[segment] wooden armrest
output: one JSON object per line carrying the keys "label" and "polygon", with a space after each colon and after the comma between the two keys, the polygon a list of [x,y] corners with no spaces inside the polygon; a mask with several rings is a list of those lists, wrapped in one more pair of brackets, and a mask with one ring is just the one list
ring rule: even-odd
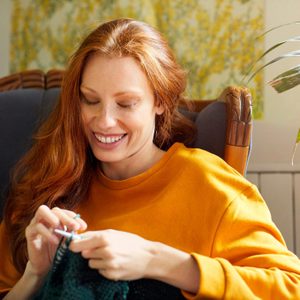
{"label": "wooden armrest", "polygon": [[42,70],[34,70],[24,71],[14,74],[6,76],[0,79],[0,92],[17,89],[24,88],[36,88],[47,89],[52,88],[61,87],[62,77],[63,79],[64,71],[62,70],[58,70],[54,69],[49,71],[45,74]]}
{"label": "wooden armrest", "polygon": [[23,88],[45,88],[45,79],[43,71],[39,70],[30,70],[28,71],[24,71],[14,74],[6,76],[0,79],[0,92],[16,89]]}
{"label": "wooden armrest", "polygon": [[226,103],[227,115],[227,127],[226,144],[231,145],[244,147],[250,145],[252,125],[252,98],[250,93],[247,88],[229,87],[224,90],[218,100]]}
{"label": "wooden armrest", "polygon": [[246,88],[229,87],[224,90],[219,99],[219,101],[226,101],[227,117],[226,142],[224,154],[224,160],[228,163],[242,174],[245,174],[250,149],[252,126],[252,98],[248,89]]}
{"label": "wooden armrest", "polygon": [[63,79],[64,71],[62,70],[51,69],[53,70],[49,70],[46,74],[46,87],[47,89],[52,88],[57,88],[61,87],[62,79]]}

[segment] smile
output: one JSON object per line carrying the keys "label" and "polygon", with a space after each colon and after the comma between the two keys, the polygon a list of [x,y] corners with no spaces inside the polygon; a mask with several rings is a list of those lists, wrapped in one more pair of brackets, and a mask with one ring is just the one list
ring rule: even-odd
{"label": "smile", "polygon": [[96,139],[100,142],[104,144],[111,144],[117,142],[123,138],[126,134],[115,136],[106,136],[100,135],[95,133],[94,136],[95,134]]}

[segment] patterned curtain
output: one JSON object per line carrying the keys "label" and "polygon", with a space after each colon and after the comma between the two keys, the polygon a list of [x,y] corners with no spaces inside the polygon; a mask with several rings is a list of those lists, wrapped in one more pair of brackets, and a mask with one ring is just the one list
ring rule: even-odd
{"label": "patterned curtain", "polygon": [[[10,64],[10,72],[16,72],[27,69],[39,68],[46,71],[52,68],[64,68],[68,58],[85,35],[102,22],[121,17],[128,17],[144,21],[156,27],[165,35],[174,51],[178,60],[188,73],[188,80],[187,97],[195,99],[215,98],[226,85],[240,85],[243,77],[249,66],[263,51],[264,41],[254,39],[264,31],[264,18],[263,13],[264,1],[259,0],[137,0],[13,0]],[[263,71],[248,84],[253,95],[254,102],[254,114],[256,118],[261,118],[263,109]]]}

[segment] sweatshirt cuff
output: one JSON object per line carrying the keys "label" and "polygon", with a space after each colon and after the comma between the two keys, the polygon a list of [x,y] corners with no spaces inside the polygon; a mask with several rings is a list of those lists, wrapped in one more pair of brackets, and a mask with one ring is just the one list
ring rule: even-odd
{"label": "sweatshirt cuff", "polygon": [[208,257],[195,253],[191,253],[192,257],[194,258],[198,265],[200,278],[199,279],[199,286],[197,294],[192,294],[183,290],[182,293],[185,298],[190,300],[203,298],[223,299],[225,292],[225,275],[224,270],[221,263],[218,258],[212,258]]}

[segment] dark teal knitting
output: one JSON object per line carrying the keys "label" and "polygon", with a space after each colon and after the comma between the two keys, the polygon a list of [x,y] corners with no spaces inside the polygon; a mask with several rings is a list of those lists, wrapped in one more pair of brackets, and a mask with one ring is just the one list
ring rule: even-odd
{"label": "dark teal knitting", "polygon": [[74,253],[67,248],[71,240],[66,240],[66,242],[62,242],[57,250],[52,268],[47,276],[46,280],[42,288],[34,298],[34,299],[45,300],[56,300],[60,299],[71,300],[85,300],[92,299],[115,300],[125,300],[127,296],[129,289],[128,283],[125,281],[114,281],[108,280],[102,276],[95,270],[88,267],[88,261],[86,260],[79,254]]}
{"label": "dark teal knitting", "polygon": [[159,281],[145,279],[130,281],[115,281],[109,280],[99,274],[97,270],[89,268],[88,263],[80,254],[74,253],[68,249],[70,239],[60,244],[55,256],[52,268],[47,276],[43,286],[33,299],[36,300],[91,300],[95,299],[108,300],[164,300],[169,299],[175,300],[184,299],[179,289]]}

